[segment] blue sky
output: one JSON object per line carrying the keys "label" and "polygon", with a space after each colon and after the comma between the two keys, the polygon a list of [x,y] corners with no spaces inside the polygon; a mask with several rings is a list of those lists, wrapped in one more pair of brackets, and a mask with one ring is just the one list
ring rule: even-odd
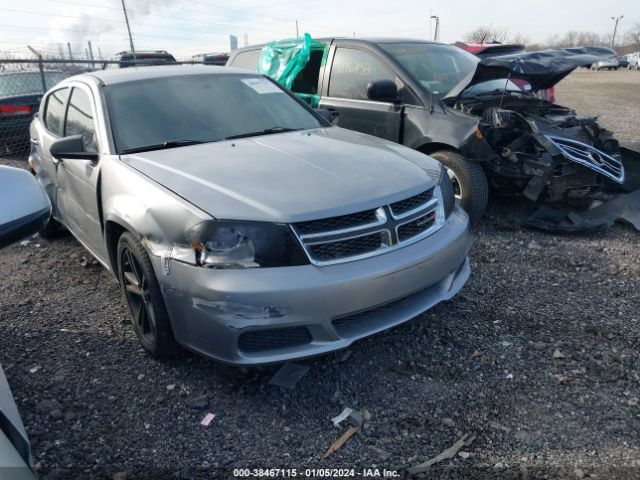
{"label": "blue sky", "polygon": [[[299,20],[300,32],[306,31],[315,36],[394,36],[427,38],[429,30],[428,17],[430,12],[441,17],[441,41],[453,42],[475,27],[490,24],[511,34],[521,34],[533,42],[574,30],[594,31],[605,35],[613,30],[612,16],[626,15],[619,26],[619,35],[640,22],[640,8],[637,0],[584,1],[572,0],[540,0],[533,2],[504,1],[480,2],[476,0],[407,0],[378,2],[361,0],[281,1],[236,0],[232,2],[216,0],[125,0],[129,9],[136,49],[167,49],[178,56],[187,57],[196,53],[228,50],[228,34],[238,35],[241,46],[246,33],[250,44],[295,35],[295,21]],[[84,55],[87,40],[91,40],[96,54],[99,46],[104,57],[129,47],[120,0],[0,0],[0,51],[27,52],[26,45],[32,45],[46,52],[56,53],[60,45],[72,44],[75,55]]]}

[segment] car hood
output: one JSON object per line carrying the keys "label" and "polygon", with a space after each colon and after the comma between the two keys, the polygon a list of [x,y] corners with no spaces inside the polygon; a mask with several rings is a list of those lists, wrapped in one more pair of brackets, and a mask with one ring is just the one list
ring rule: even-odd
{"label": "car hood", "polygon": [[577,68],[615,57],[615,51],[604,47],[583,47],[579,48],[558,49],[535,52],[525,52],[501,56],[484,58],[478,62],[475,71],[471,72],[448,93],[446,98],[454,98],[471,86],[486,81],[499,79],[516,78],[527,81],[532,87],[533,91],[547,89],[555,85]]}
{"label": "car hood", "polygon": [[121,156],[121,160],[216,218],[223,219],[267,221],[288,223],[351,213],[379,206],[414,195],[433,185],[440,169],[438,162],[420,153],[394,143],[336,127],[268,135]]}

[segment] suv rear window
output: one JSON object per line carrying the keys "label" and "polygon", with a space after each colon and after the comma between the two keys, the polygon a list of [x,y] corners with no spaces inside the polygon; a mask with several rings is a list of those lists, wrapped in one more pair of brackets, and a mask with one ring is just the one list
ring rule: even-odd
{"label": "suv rear window", "polygon": [[259,58],[260,58],[261,50],[256,48],[255,50],[251,50],[240,52],[235,56],[230,66],[238,68],[243,68],[255,71],[257,70]]}

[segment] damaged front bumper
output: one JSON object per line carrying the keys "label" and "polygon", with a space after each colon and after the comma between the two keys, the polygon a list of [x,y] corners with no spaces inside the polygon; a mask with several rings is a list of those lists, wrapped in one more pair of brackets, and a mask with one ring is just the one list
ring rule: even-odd
{"label": "damaged front bumper", "polygon": [[470,275],[468,255],[472,243],[466,214],[456,207],[442,228],[424,240],[388,253],[362,260],[321,267],[312,265],[242,270],[207,269],[173,261],[168,275],[159,256],[151,256],[170,316],[176,340],[188,349],[226,363],[240,365],[272,363],[321,354],[346,347],[356,340],[405,322],[443,300],[451,299],[462,287]]}

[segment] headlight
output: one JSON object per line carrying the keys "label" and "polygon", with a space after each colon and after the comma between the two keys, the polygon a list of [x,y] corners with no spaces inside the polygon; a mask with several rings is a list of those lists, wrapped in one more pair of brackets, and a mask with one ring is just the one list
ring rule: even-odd
{"label": "headlight", "polygon": [[438,185],[440,189],[444,206],[445,218],[449,216],[453,210],[455,206],[455,195],[453,185],[451,181],[447,172],[446,168],[442,167],[441,170],[440,177],[438,180]]}
{"label": "headlight", "polygon": [[205,221],[185,231],[185,238],[196,252],[196,262],[200,265],[212,268],[243,268],[292,266],[308,264],[309,260],[287,225],[261,222],[221,221]]}

